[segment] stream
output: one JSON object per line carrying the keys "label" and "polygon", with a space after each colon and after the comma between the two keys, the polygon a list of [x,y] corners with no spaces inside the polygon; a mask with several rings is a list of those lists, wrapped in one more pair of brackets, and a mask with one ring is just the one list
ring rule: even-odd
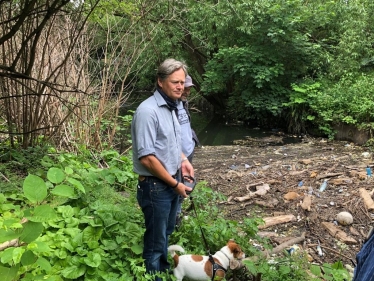
{"label": "stream", "polygon": [[[276,135],[279,130],[275,128],[273,129],[265,129],[250,127],[243,124],[229,124],[223,120],[215,118],[210,121],[198,134],[198,136],[201,145],[217,146],[222,145],[233,145],[233,140],[245,139],[246,137],[257,138],[261,138],[268,137]],[[292,143],[297,143],[302,142],[300,138],[296,136],[292,136],[284,135],[283,140],[283,144],[278,144],[280,145]]]}

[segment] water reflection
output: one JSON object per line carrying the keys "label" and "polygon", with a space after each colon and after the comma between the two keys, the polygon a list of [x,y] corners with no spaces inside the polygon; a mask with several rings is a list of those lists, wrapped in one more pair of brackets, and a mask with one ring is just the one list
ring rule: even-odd
{"label": "water reflection", "polygon": [[[277,129],[269,130],[265,130],[258,128],[249,127],[242,124],[228,124],[224,121],[212,120],[203,130],[198,133],[198,137],[200,141],[201,145],[208,145],[212,146],[225,145],[233,145],[233,141],[236,140],[245,139],[247,136],[253,138],[266,138],[272,136],[277,135],[278,131]],[[301,141],[301,139],[297,137],[284,135],[283,138],[283,144],[279,143],[278,145],[283,145],[289,143],[297,143]]]}

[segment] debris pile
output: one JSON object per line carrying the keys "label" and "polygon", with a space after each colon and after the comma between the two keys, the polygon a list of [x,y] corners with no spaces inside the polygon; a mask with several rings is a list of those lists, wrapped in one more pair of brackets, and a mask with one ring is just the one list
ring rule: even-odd
{"label": "debris pile", "polygon": [[272,253],[279,253],[286,249],[302,249],[307,252],[310,261],[321,264],[325,262],[332,263],[338,260],[351,265],[355,262],[355,256],[362,246],[374,217],[374,202],[372,198],[374,182],[370,172],[373,166],[372,153],[363,147],[336,141],[312,140],[307,143],[290,144],[281,146],[267,145],[246,146],[247,142],[237,142],[245,145],[199,147],[195,152],[194,165],[198,179],[206,181],[210,187],[226,195],[228,199],[220,204],[227,218],[240,221],[245,217],[261,217],[265,223],[260,226],[259,235],[269,238],[274,246]]}

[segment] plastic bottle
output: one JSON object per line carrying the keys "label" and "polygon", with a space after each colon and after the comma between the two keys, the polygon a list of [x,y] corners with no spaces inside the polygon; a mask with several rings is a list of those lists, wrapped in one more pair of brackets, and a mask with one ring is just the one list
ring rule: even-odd
{"label": "plastic bottle", "polygon": [[298,183],[298,187],[302,187],[303,185],[303,181],[301,181]]}
{"label": "plastic bottle", "polygon": [[319,189],[320,192],[322,192],[326,189],[327,185],[327,180],[325,179],[323,183],[321,185]]}
{"label": "plastic bottle", "polygon": [[368,165],[366,169],[367,172],[367,176],[370,177],[371,177],[372,173],[371,169]]}

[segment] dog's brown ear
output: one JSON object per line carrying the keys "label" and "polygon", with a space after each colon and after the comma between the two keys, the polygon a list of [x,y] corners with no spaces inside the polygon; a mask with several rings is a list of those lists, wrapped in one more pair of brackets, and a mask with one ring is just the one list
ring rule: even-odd
{"label": "dog's brown ear", "polygon": [[236,243],[234,239],[228,239],[230,240],[226,243],[228,244],[232,243]]}
{"label": "dog's brown ear", "polygon": [[229,265],[231,270],[233,270],[241,267],[242,266],[240,261],[239,263],[239,261],[235,259],[231,259],[230,261],[230,265]]}

